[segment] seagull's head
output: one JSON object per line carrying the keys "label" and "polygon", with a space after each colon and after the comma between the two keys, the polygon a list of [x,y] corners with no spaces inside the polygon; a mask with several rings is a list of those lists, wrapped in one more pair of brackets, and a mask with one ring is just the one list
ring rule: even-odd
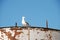
{"label": "seagull's head", "polygon": [[23,15],[22,18],[25,18]]}

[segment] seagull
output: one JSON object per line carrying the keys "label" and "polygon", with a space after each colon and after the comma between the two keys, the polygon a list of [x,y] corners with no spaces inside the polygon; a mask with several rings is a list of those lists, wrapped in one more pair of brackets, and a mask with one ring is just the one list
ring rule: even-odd
{"label": "seagull", "polygon": [[25,17],[23,15],[22,20],[22,25],[25,26],[29,26],[29,23],[25,21]]}

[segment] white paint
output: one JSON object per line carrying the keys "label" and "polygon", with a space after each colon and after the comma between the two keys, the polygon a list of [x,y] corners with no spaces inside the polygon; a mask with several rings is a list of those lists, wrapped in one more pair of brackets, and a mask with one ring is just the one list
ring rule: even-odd
{"label": "white paint", "polygon": [[17,32],[21,32],[21,30],[17,30]]}
{"label": "white paint", "polygon": [[6,32],[10,32],[12,37],[13,36],[15,35],[15,30],[9,30],[12,28],[3,28]]}
{"label": "white paint", "polygon": [[[46,31],[42,31],[38,28],[34,28],[36,29],[30,29],[29,32],[30,30],[29,36],[30,34],[30,39],[28,36],[28,29],[17,30],[17,32],[23,32],[21,33],[17,35],[16,35],[15,39],[18,40],[29,40],[27,39],[33,40],[37,40],[35,39],[39,40],[60,40],[60,31],[50,30]],[[10,40],[7,35],[3,32],[0,31],[0,40]],[[7,31],[5,32],[10,32],[12,37],[14,37],[15,33],[16,30],[9,30],[12,28],[4,28],[3,30]],[[3,34],[3,38],[2,36]],[[50,38],[51,35],[51,39]],[[38,30],[37,31],[37,29],[38,29]],[[50,36],[49,37],[49,35],[50,35]]]}
{"label": "white paint", "polygon": [[60,40],[60,33],[55,31],[53,31],[52,33],[53,37],[52,35],[52,40]]}
{"label": "white paint", "polygon": [[8,40],[8,36],[4,33],[0,31],[0,40]]}

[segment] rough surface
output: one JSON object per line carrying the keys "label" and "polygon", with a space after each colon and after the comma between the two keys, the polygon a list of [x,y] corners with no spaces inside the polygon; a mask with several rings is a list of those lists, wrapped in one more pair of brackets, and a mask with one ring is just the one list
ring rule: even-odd
{"label": "rough surface", "polygon": [[52,30],[41,28],[20,28],[14,27],[16,28],[1,28],[0,31],[0,40],[60,40],[60,31]]}

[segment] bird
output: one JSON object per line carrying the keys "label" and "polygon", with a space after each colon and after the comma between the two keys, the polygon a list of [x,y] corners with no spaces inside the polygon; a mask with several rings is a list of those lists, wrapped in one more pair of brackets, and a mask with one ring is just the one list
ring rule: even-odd
{"label": "bird", "polygon": [[25,17],[23,15],[22,17],[22,25],[25,26],[29,26],[29,23],[25,21]]}

